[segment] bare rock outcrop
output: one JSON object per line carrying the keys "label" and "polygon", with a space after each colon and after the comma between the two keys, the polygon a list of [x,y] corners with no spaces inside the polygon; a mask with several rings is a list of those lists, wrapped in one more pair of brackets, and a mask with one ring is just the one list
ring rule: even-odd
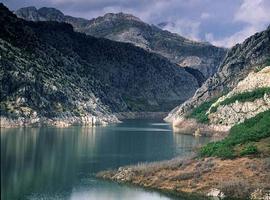
{"label": "bare rock outcrop", "polygon": [[247,119],[251,118],[260,113],[270,109],[270,94],[265,93],[261,98],[258,98],[253,101],[248,101],[242,102],[236,101],[227,105],[218,105],[223,101],[234,96],[235,95],[240,94],[246,92],[250,92],[260,88],[270,88],[270,65],[258,72],[251,72],[244,80],[240,81],[234,89],[226,95],[221,97],[210,107],[210,111],[212,107],[217,107],[215,112],[209,114],[210,124],[214,124],[225,125],[230,127],[238,123],[240,123]]}

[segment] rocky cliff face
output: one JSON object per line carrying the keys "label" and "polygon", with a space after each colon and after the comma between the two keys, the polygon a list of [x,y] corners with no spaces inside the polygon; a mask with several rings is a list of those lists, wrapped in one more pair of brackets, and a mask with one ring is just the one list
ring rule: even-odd
{"label": "rocky cliff face", "polygon": [[63,15],[60,11],[52,8],[44,8],[38,9],[31,7],[23,8],[16,11],[16,15],[21,18],[34,21],[42,21],[46,20],[66,22],[72,24],[75,30],[93,36],[106,38],[117,41],[131,43],[148,51],[156,53],[167,58],[172,62],[182,67],[190,67],[199,70],[207,78],[215,73],[220,63],[225,56],[226,50],[222,48],[215,47],[207,43],[198,42],[192,41],[180,36],[161,29],[153,25],[149,25],[143,22],[138,18],[128,14],[121,13],[115,14],[109,13],[101,17],[90,20],[81,19]]}
{"label": "rocky cliff face", "polygon": [[37,124],[46,124],[60,126],[67,126],[71,124],[85,124],[89,125],[104,124],[119,121],[112,113],[110,109],[96,97],[92,88],[97,84],[101,85],[95,81],[85,81],[83,85],[77,82],[81,79],[76,73],[69,77],[66,73],[64,68],[57,67],[57,62],[66,62],[63,67],[67,67],[69,64],[73,64],[73,67],[79,67],[79,64],[75,65],[72,60],[62,55],[59,60],[48,56],[54,56],[58,52],[50,47],[51,52],[43,51],[37,48],[38,53],[31,52],[25,52],[26,49],[17,47],[2,39],[1,33],[0,44],[1,57],[0,68],[1,92],[1,127],[6,127],[25,126]]}
{"label": "rocky cliff face", "polygon": [[166,118],[166,120],[172,122],[182,118],[188,113],[195,107],[199,106],[203,102],[209,100],[222,94],[232,90],[234,87],[252,71],[261,66],[270,58],[270,26],[264,31],[256,34],[245,40],[242,44],[238,44],[231,49],[227,54],[217,73],[212,77],[207,80],[196,92],[195,95],[184,103],[172,110]]}
{"label": "rocky cliff face", "polygon": [[[210,108],[215,107],[215,111],[209,114],[210,123],[213,124],[230,126],[230,127],[245,120],[253,117],[260,113],[270,109],[270,67],[266,67],[259,72],[251,72],[244,80],[240,81],[237,85],[232,91],[225,95],[219,98]],[[259,96],[254,93],[252,97],[252,102],[251,100],[243,101],[236,100],[226,105],[219,105],[223,102],[228,99],[243,93],[255,91],[262,88],[266,88],[264,94]]]}
{"label": "rocky cliff face", "polygon": [[29,22],[18,18],[0,4],[0,40],[1,56],[0,69],[1,91],[1,116],[5,118],[5,123],[9,123],[14,119],[19,120],[19,123],[25,124],[43,121],[55,122],[63,119],[68,123],[90,123],[114,122],[118,119],[111,113],[135,111],[161,111],[170,109],[180,102],[184,101],[194,93],[199,85],[197,79],[190,73],[162,57],[129,44],[116,42],[102,38],[98,39],[78,32],[74,32],[72,26],[66,23],[50,22]]}

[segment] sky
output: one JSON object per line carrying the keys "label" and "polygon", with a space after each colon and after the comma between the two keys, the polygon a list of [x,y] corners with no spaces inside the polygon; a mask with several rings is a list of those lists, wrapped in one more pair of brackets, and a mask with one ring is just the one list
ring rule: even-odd
{"label": "sky", "polygon": [[138,17],[147,23],[156,25],[163,22],[167,22],[164,28],[165,29],[191,39],[199,41],[207,41],[217,46],[231,47],[237,43],[243,42],[247,37],[265,29],[270,25],[270,0],[1,0],[10,10],[15,10],[22,7],[33,6],[38,8],[43,7],[53,7],[61,10],[64,14],[89,19],[103,15],[109,12],[114,13],[122,12],[132,14]]}

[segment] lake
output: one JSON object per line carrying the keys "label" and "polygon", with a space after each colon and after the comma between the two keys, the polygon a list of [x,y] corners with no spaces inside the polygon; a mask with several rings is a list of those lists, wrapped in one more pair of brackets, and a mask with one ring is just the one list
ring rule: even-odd
{"label": "lake", "polygon": [[1,200],[25,199],[34,200],[60,200],[64,199],[73,200],[124,200],[128,199],[135,200],[166,200],[175,198],[157,192],[149,191],[136,187],[129,186],[101,180],[94,177],[96,173],[103,170],[117,168],[124,165],[136,164],[142,162],[158,161],[172,158],[176,156],[184,156],[190,153],[195,146],[207,143],[211,139],[203,137],[196,138],[196,137],[189,135],[174,134],[169,124],[160,121],[138,120],[129,120],[122,123],[99,127],[81,127],[77,126],[66,128],[54,128],[50,127],[1,129]]}

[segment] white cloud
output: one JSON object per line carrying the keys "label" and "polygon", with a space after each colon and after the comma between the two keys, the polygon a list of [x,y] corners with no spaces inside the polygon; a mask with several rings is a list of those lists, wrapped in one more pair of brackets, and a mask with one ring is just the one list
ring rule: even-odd
{"label": "white cloud", "polygon": [[255,25],[263,23],[269,23],[270,21],[270,7],[269,0],[244,0],[244,1],[235,15],[234,20],[236,21],[245,22],[249,24]]}
{"label": "white cloud", "polygon": [[210,18],[210,14],[206,12],[203,12],[200,17],[201,19],[206,20],[204,19],[209,19]]}
{"label": "white cloud", "polygon": [[229,47],[227,48],[234,46],[235,44],[243,42],[245,39],[257,32],[257,29],[251,26],[248,26],[242,30],[233,34],[233,35],[223,38],[219,40],[214,39],[214,37],[212,33],[206,33],[205,36],[206,40],[213,44],[217,46],[225,47]]}
{"label": "white cloud", "polygon": [[206,33],[205,36],[206,40],[217,46],[231,47],[237,43],[241,43],[242,42],[247,38],[257,32],[264,30],[267,25],[269,25],[270,21],[270,4],[268,0],[243,0],[243,2],[235,14],[233,20],[234,22],[238,22],[245,23],[245,25],[243,29],[231,35],[218,40],[214,38],[214,37],[212,33]]}
{"label": "white cloud", "polygon": [[167,25],[162,28],[165,30],[167,30],[173,33],[177,33],[181,35],[182,36],[186,37],[193,40],[200,40],[199,36],[200,30],[200,22],[195,21],[187,19],[181,19],[172,23],[168,23]]}

